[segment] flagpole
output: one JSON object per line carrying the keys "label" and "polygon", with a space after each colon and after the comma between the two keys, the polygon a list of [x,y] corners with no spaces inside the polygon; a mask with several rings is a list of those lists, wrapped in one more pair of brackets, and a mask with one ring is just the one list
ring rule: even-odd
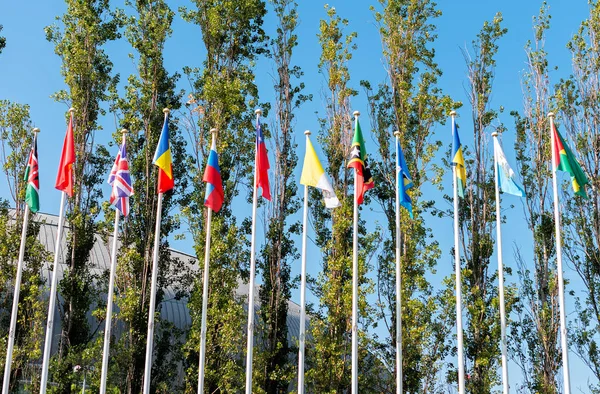
{"label": "flagpole", "polygon": [[557,269],[559,296],[560,324],[562,358],[563,366],[564,394],[570,394],[570,381],[569,362],[565,304],[562,253],[560,225],[560,218],[557,181],[555,164],[557,160],[554,148],[556,141],[554,141],[554,118],[555,114],[549,111],[548,116],[550,123],[550,128],[551,138],[553,189],[555,224],[556,252],[557,262]]}
{"label": "flagpole", "polygon": [[496,223],[497,241],[498,251],[497,253],[498,259],[499,302],[501,329],[501,348],[502,370],[503,394],[509,394],[508,368],[506,334],[505,296],[504,283],[503,258],[502,245],[501,222],[500,195],[498,181],[498,164],[496,146],[498,133],[493,131],[492,136],[494,140],[494,162],[495,184],[496,212]]}
{"label": "flagpole", "polygon": [[[40,394],[45,394],[47,385],[49,362],[52,342],[53,332],[54,316],[57,293],[57,284],[58,278],[57,271],[58,261],[61,250],[61,243],[64,227],[64,216],[66,197],[66,193],[62,190],[57,233],[55,247],[49,302],[49,308],[44,346],[41,381],[40,386]],[[69,110],[71,118],[73,116],[74,108],[70,108]]]}
{"label": "flagpole", "polygon": [[[351,373],[352,377],[351,394],[358,394],[358,273],[358,191],[356,186],[357,184],[357,172],[355,168],[354,175],[354,195],[353,218],[353,244],[352,289],[352,362]],[[355,118],[355,129],[360,115],[360,111],[354,111],[353,114]]]}
{"label": "flagpole", "polygon": [[[465,394],[465,375],[463,349],[462,305],[461,270],[459,243],[459,217],[458,198],[457,181],[456,166],[453,166],[453,194],[454,216],[455,269],[456,285],[456,314],[457,336],[458,376],[459,394]],[[455,120],[456,112],[451,110],[452,130],[455,130]]]}
{"label": "flagpole", "polygon": [[[16,331],[16,327],[18,310],[18,306],[20,294],[20,287],[22,279],[22,273],[28,226],[30,209],[28,204],[25,204],[25,209],[23,219],[23,223],[21,240],[18,259],[12,308],[7,350],[4,373],[2,394],[9,394],[9,389],[11,368]],[[39,128],[33,128],[34,136],[34,147],[40,130]]]}
{"label": "flagpole", "polygon": [[[396,367],[397,371],[396,378],[396,394],[402,394],[403,390],[402,347],[402,328],[401,295],[401,239],[400,216],[400,199],[398,186],[400,181],[400,172],[397,163],[396,174],[396,200],[395,204],[396,216],[396,296]],[[400,133],[401,132],[397,131],[394,133],[396,141],[397,156],[396,161],[398,164],[398,148]]]}
{"label": "flagpole", "polygon": [[[211,239],[211,231],[212,209],[207,206],[206,232],[205,259],[203,278],[203,292],[202,303],[201,326],[201,338],[199,360],[199,369],[198,394],[203,394],[205,367],[206,339],[207,327],[207,318],[208,298],[209,294],[208,290],[209,276],[210,251]],[[216,139],[217,129],[214,128],[209,131],[212,133],[212,142],[211,146],[216,146]]]}
{"label": "flagpole", "polygon": [[[117,245],[120,214],[120,210],[115,208],[115,217],[112,248],[111,253],[111,268],[110,272],[108,293],[107,300],[107,308],[105,324],[104,340],[102,364],[100,394],[106,394],[109,352],[111,335],[111,329],[114,289],[114,280],[116,275],[117,253]],[[125,144],[126,140],[127,129],[122,129],[122,144]]]}
{"label": "flagpole", "polygon": [[[254,308],[254,294],[255,272],[255,244],[256,216],[258,196],[258,188],[256,183],[257,177],[257,166],[255,161],[253,201],[252,214],[251,248],[250,274],[249,283],[248,308],[248,320],[246,370],[246,394],[252,394],[252,373],[253,351]],[[262,110],[259,109],[255,110],[257,124],[262,114]],[[258,153],[256,151],[255,158]]]}
{"label": "flagpole", "polygon": [[[158,262],[159,258],[160,239],[162,210],[163,192],[158,193],[157,212],[155,230],[152,271],[150,301],[149,305],[148,320],[147,345],[145,358],[144,381],[143,394],[150,394],[151,369],[152,365],[153,343],[155,312],[155,307],[157,287]],[[166,121],[170,110],[166,107],[163,111]]]}
{"label": "flagpole", "polygon": [[[306,309],[305,292],[306,294],[306,262],[307,234],[308,202],[308,186],[304,184],[303,230],[302,243],[301,279],[300,297],[301,311],[300,309],[299,333],[299,351],[298,374],[298,394],[304,394],[304,379],[305,343],[305,331]],[[311,132],[307,129],[304,133],[306,137],[306,143],[308,143]]]}

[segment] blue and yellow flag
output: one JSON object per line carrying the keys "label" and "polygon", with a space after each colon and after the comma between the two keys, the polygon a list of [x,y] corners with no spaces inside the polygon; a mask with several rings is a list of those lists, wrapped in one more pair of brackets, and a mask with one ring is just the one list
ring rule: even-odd
{"label": "blue and yellow flag", "polygon": [[466,170],[462,147],[458,133],[456,124],[453,119],[452,126],[453,143],[452,150],[452,163],[456,168],[455,175],[456,173],[456,179],[458,195],[462,198],[464,198],[464,191],[466,187]]}
{"label": "blue and yellow flag", "polygon": [[411,218],[413,218],[412,205],[412,201],[410,196],[408,195],[407,190],[413,186],[413,185],[403,153],[399,140],[397,143],[397,166],[398,176],[397,180],[398,182],[397,186],[399,194],[400,204],[405,207],[408,211]]}
{"label": "blue and yellow flag", "polygon": [[174,181],[172,167],[172,160],[169,142],[169,136],[168,121],[169,117],[167,112],[164,122],[163,127],[154,157],[153,164],[159,168],[158,181],[158,193],[163,193],[174,188]]}

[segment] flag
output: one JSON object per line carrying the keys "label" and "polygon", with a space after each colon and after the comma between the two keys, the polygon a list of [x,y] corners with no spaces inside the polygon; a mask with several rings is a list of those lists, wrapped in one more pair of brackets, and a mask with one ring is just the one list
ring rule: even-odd
{"label": "flag", "polygon": [[37,137],[34,137],[33,145],[29,157],[24,179],[27,183],[25,200],[31,212],[34,213],[38,212],[39,208],[39,171],[38,162],[37,141]]}
{"label": "flag", "polygon": [[270,167],[266,148],[261,127],[260,120],[257,119],[256,136],[256,148],[255,163],[256,167],[255,184],[255,188],[262,187],[262,196],[271,202],[270,188],[269,187],[268,171]]}
{"label": "flag", "polygon": [[112,190],[110,198],[110,204],[115,206],[124,216],[128,216],[129,210],[129,197],[134,194],[132,183],[130,176],[125,144],[124,142],[120,148],[108,179],[108,183],[112,186]]}
{"label": "flag", "polygon": [[587,199],[588,197],[584,186],[589,183],[589,181],[576,159],[575,156],[562,137],[555,126],[553,126],[554,139],[553,137],[554,144],[553,148],[555,161],[554,166],[554,171],[559,170],[567,172],[570,174],[572,180],[572,184],[575,194]]}
{"label": "flag", "polygon": [[514,172],[508,163],[502,147],[497,138],[494,138],[494,152],[496,156],[497,168],[497,182],[499,189],[506,193],[521,197],[525,197],[525,193],[520,185],[515,182],[515,174]]}
{"label": "flag", "polygon": [[304,185],[315,187],[321,190],[324,198],[326,208],[335,208],[341,205],[327,176],[319,160],[312,144],[309,138],[307,137],[306,150],[300,183]]}
{"label": "flag", "polygon": [[412,206],[412,201],[410,197],[407,192],[413,185],[403,153],[399,140],[397,143],[397,172],[399,173],[397,186],[399,193],[400,200],[400,204],[406,208],[409,212],[411,218],[413,217]]}
{"label": "flag", "polygon": [[158,193],[164,193],[174,188],[174,181],[172,167],[172,161],[169,143],[169,132],[168,125],[169,115],[167,113],[153,160],[153,164],[159,168],[158,172]]}
{"label": "flag", "polygon": [[55,188],[66,193],[69,197],[73,197],[73,172],[72,167],[75,162],[74,137],[73,132],[73,116],[72,112],[64,141]]}
{"label": "flag", "polygon": [[355,132],[352,143],[350,159],[347,167],[356,169],[357,175],[357,183],[355,186],[355,192],[357,195],[357,200],[358,204],[362,204],[364,197],[364,193],[374,187],[374,183],[367,160],[367,155],[365,147],[365,143],[359,123],[357,119],[355,128]]}
{"label": "flag", "polygon": [[464,192],[466,185],[466,172],[465,163],[463,155],[462,147],[458,133],[457,127],[455,122],[453,122],[453,127],[452,132],[453,136],[452,157],[452,163],[456,168],[456,179],[458,194],[461,198],[464,198]]}
{"label": "flag", "polygon": [[213,138],[212,144],[207,163],[203,177],[203,181],[207,183],[206,188],[205,200],[204,205],[217,213],[221,208],[224,200],[224,193],[218,160],[218,155],[216,151],[216,144]]}

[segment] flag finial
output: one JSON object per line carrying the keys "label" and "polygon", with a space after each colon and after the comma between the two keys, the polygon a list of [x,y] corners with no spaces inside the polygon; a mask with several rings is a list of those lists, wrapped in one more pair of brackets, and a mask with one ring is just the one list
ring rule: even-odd
{"label": "flag finial", "polygon": [[353,115],[356,117],[360,116],[360,112],[359,111],[355,111],[354,110]]}
{"label": "flag finial", "polygon": [[394,136],[399,137],[400,137],[401,134],[399,130],[397,130],[394,132]]}
{"label": "flag finial", "polygon": [[122,129],[121,132],[124,136],[125,135],[128,133],[128,130],[126,129]]}
{"label": "flag finial", "polygon": [[256,109],[255,112],[256,115],[258,116],[262,116],[262,110],[260,109]]}
{"label": "flag finial", "polygon": [[495,131],[491,133],[492,137],[496,137],[500,134],[496,131]]}
{"label": "flag finial", "polygon": [[216,135],[218,131],[218,130],[217,128],[213,128],[209,131],[214,135]]}
{"label": "flag finial", "polygon": [[310,130],[307,130],[303,133],[308,136],[308,135],[312,135],[311,134]]}
{"label": "flag finial", "polygon": [[457,115],[456,111],[452,110],[450,113],[450,116],[455,117]]}
{"label": "flag finial", "polygon": [[34,127],[32,131],[35,133],[39,133],[40,131],[40,129],[36,127],[35,129]]}
{"label": "flag finial", "polygon": [[549,118],[554,118],[555,116],[556,115],[552,112],[549,112],[548,115]]}
{"label": "flag finial", "polygon": [[170,109],[168,108],[164,108],[163,111],[164,114],[167,115],[170,113]]}
{"label": "flag finial", "polygon": [[72,107],[71,107],[68,112],[71,114],[73,114],[75,111],[76,110]]}

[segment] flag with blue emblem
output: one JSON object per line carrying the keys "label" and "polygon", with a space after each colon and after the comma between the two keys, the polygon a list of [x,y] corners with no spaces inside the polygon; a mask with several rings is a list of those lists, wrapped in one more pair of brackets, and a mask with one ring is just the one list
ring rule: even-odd
{"label": "flag with blue emblem", "polygon": [[398,193],[401,205],[405,207],[408,211],[411,218],[413,217],[412,206],[412,201],[410,197],[407,192],[413,185],[403,153],[399,140],[397,143],[397,173],[398,171],[397,183]]}

